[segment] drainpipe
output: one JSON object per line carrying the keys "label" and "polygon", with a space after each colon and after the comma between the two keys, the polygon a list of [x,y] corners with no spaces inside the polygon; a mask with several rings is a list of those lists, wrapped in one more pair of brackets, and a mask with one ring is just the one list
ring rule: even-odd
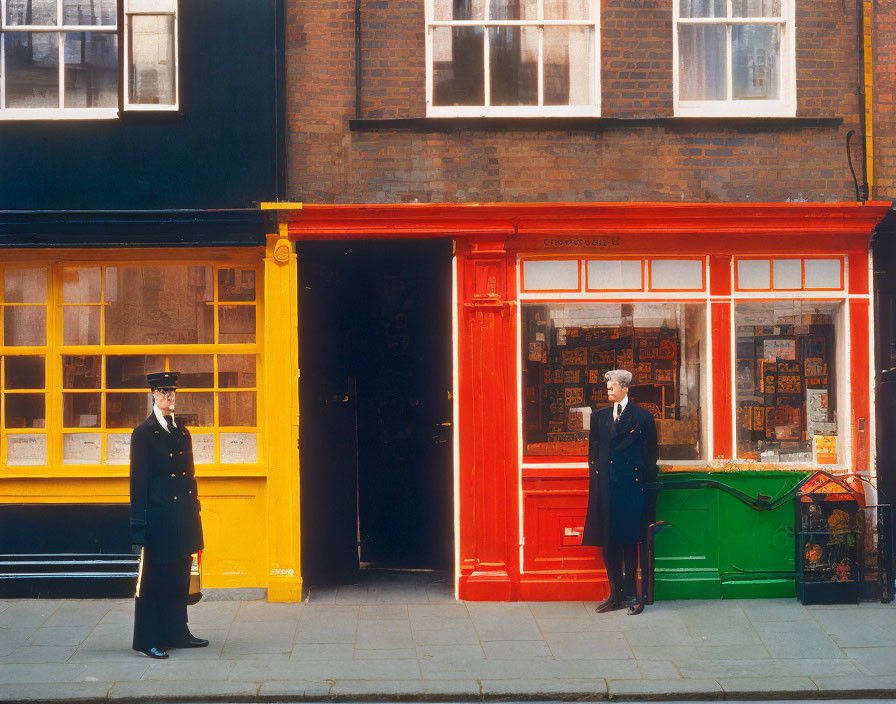
{"label": "drainpipe", "polygon": [[868,147],[866,117],[866,93],[865,72],[866,58],[864,36],[864,21],[865,17],[864,0],[856,0],[856,16],[859,65],[858,76],[859,110],[859,128],[863,150],[862,169],[862,184],[860,190],[859,199],[863,202],[867,201],[869,197],[868,170]]}
{"label": "drainpipe", "polygon": [[362,116],[361,109],[361,16],[361,4],[362,0],[355,0],[355,13],[354,17],[355,39],[355,119],[360,120]]}

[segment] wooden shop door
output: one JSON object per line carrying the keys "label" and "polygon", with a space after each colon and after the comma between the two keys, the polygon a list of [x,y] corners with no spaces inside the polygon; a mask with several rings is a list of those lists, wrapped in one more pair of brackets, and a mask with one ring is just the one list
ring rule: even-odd
{"label": "wooden shop door", "polygon": [[451,241],[432,240],[411,242],[299,243],[300,461],[303,578],[308,586],[352,582],[361,568],[427,569],[450,570],[453,564],[453,447],[452,408]]}

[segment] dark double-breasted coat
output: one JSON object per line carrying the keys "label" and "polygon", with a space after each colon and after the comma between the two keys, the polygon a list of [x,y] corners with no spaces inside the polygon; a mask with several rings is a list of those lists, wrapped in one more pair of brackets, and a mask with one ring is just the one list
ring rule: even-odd
{"label": "dark double-breasted coat", "polygon": [[162,649],[186,645],[191,637],[187,624],[187,600],[189,588],[190,555],[203,547],[200,509],[195,478],[190,434],[181,421],[168,432],[154,414],[133,431],[131,445],[130,485],[132,542],[143,546],[142,574],[135,609],[133,648],[145,652],[152,648]]}
{"label": "dark double-breasted coat", "polygon": [[131,441],[130,486],[132,543],[141,545],[151,552],[155,562],[163,563],[185,558],[203,547],[200,508],[194,471],[191,435],[181,421],[169,432],[161,426],[155,415],[151,415],[133,431]]}
{"label": "dark double-breasted coat", "polygon": [[613,419],[613,406],[601,409],[592,415],[589,436],[589,489],[587,513],[582,538],[582,545],[604,547],[610,544],[630,544],[642,541],[645,527],[652,521],[655,508],[657,480],[657,442],[656,425],[652,415],[629,399],[617,424]]}

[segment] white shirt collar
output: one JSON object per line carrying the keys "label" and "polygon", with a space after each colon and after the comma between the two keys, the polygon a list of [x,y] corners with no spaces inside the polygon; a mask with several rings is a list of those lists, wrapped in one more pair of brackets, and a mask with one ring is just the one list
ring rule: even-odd
{"label": "white shirt collar", "polygon": [[[170,432],[164,415],[158,407],[153,403],[153,412],[159,423],[163,428],[166,432]],[[174,419],[174,414],[172,414],[172,423],[174,427],[177,427],[176,423]]]}
{"label": "white shirt collar", "polygon": [[626,395],[622,400],[622,401],[614,403],[614,416],[616,413],[616,406],[619,406],[619,415],[623,413],[628,402],[628,396]]}

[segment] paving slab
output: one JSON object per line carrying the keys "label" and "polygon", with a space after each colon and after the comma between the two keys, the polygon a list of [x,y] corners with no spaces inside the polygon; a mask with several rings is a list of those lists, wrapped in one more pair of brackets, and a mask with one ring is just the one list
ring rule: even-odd
{"label": "paving slab", "polygon": [[24,645],[17,648],[3,660],[7,663],[56,663],[65,662],[70,658],[77,648],[77,645],[64,645],[60,646],[44,645]]}
{"label": "paving slab", "polygon": [[223,646],[222,657],[227,658],[234,654],[238,659],[241,653],[253,653],[257,654],[272,653],[290,653],[292,649],[296,630],[296,622],[235,621],[227,635],[226,642]]}
{"label": "paving slab", "polygon": [[356,660],[370,660],[417,659],[417,654],[415,648],[379,649],[361,649],[355,648],[353,658]]}
{"label": "paving slab", "polygon": [[207,681],[225,681],[234,665],[233,661],[184,661],[178,662],[170,658],[166,660],[153,660],[140,679],[156,681],[187,681],[196,679]]}
{"label": "paving slab", "polygon": [[294,644],[290,656],[290,660],[311,661],[352,660],[354,652],[354,645],[350,643],[341,644],[312,644],[301,643]]}
{"label": "paving slab", "polygon": [[761,677],[757,678],[720,678],[718,682],[724,691],[726,699],[786,699],[795,697],[800,698],[813,698],[817,691],[817,685],[808,677]]}
{"label": "paving slab", "polygon": [[716,680],[706,679],[677,680],[673,679],[657,680],[621,680],[609,679],[608,684],[608,692],[610,699],[621,700],[642,700],[675,699],[700,700],[721,699],[724,694],[720,684]]}
{"label": "paving slab", "polygon": [[277,701],[294,701],[299,700],[320,701],[328,698],[332,683],[325,681],[276,681],[263,683],[258,690],[258,701],[262,702]]}
{"label": "paving slab", "polygon": [[11,604],[0,613],[0,628],[12,628],[16,629],[27,628],[36,628],[46,622],[59,606],[59,602],[51,600],[24,599]]}
{"label": "paving slab", "polygon": [[669,660],[638,660],[638,667],[642,678],[646,680],[665,679],[681,679],[681,675],[679,670],[675,663]]}
{"label": "paving slab", "polygon": [[378,619],[374,620],[360,619],[358,623],[355,639],[355,647],[361,649],[382,649],[413,648],[414,644],[409,621],[406,619],[394,620]]}
{"label": "paving slab", "polygon": [[239,602],[240,606],[235,616],[235,621],[262,622],[297,622],[305,606],[301,603],[271,603],[259,601]]}
{"label": "paving slab", "polygon": [[771,621],[777,622],[788,621],[804,621],[813,619],[812,613],[804,606],[794,599],[757,599],[753,600],[745,599],[743,600],[734,600],[743,611],[749,620],[753,623]]}
{"label": "paving slab", "polygon": [[834,658],[843,657],[843,651],[836,645],[832,641],[818,623],[814,622],[778,622],[756,623],[755,628],[769,652],[772,658],[789,658],[797,654],[803,658]]}
{"label": "paving slab", "polygon": [[482,642],[482,648],[487,658],[491,660],[510,660],[534,658],[549,658],[554,656],[544,639],[535,641],[488,641]]}
{"label": "paving slab", "polygon": [[6,656],[20,646],[26,643],[40,629],[32,628],[0,628],[0,657]]}
{"label": "paving slab", "polygon": [[43,628],[82,627],[91,627],[97,624],[104,615],[112,608],[114,604],[108,604],[101,601],[83,600],[61,602],[58,607],[42,625]]}
{"label": "paving slab", "polygon": [[466,605],[480,641],[499,640],[537,640],[541,637],[541,633],[535,620],[526,603],[518,602],[499,603],[471,602]]}
{"label": "paving slab", "polygon": [[463,701],[478,700],[480,696],[480,686],[478,681],[470,679],[458,679],[456,680],[422,681],[418,680],[394,680],[390,681],[340,680],[335,683],[330,691],[331,698],[337,701],[368,701],[381,698],[393,701]]}
{"label": "paving slab", "polygon": [[847,648],[843,650],[851,659],[876,676],[888,676],[896,673],[896,647],[866,647],[861,648]]}
{"label": "paving slab", "polygon": [[135,681],[140,680],[149,667],[152,661],[147,658],[137,659],[136,657],[134,662],[107,662],[86,664],[79,674],[75,676],[74,681],[101,682]]}
{"label": "paving slab", "polygon": [[819,696],[827,698],[863,697],[885,697],[896,698],[896,676],[872,677],[828,677],[821,676],[811,678],[818,689]]}
{"label": "paving slab", "polygon": [[629,659],[634,657],[633,653],[622,632],[599,633],[546,634],[545,638],[554,657],[559,660],[578,659],[611,660]]}
{"label": "paving slab", "polygon": [[272,680],[338,680],[342,679],[361,680],[420,679],[420,669],[416,660],[396,660],[374,661],[351,661],[311,662],[291,661],[271,663],[259,662],[237,662],[227,678],[233,681],[247,681],[260,682]]}
{"label": "paving slab", "polygon": [[539,621],[543,618],[550,618],[554,619],[559,618],[567,619],[572,618],[583,618],[590,615],[583,602],[529,602],[528,605],[533,616]]}
{"label": "paving slab", "polygon": [[57,646],[72,645],[80,645],[88,636],[93,629],[93,625],[68,626],[64,627],[49,627],[45,625],[34,631],[32,635],[27,640],[26,644],[30,646],[43,645]]}
{"label": "paving slab", "polygon": [[555,700],[600,701],[608,699],[607,681],[602,678],[557,680],[531,679],[520,678],[516,680],[481,680],[481,691],[483,700],[524,700],[544,701]]}
{"label": "paving slab", "polygon": [[4,685],[0,693],[0,702],[30,703],[45,702],[91,702],[104,701],[114,682],[84,682],[68,683],[64,685],[40,683],[32,684],[16,684]]}
{"label": "paving slab", "polygon": [[127,702],[155,702],[163,700],[183,701],[193,699],[216,702],[233,701],[254,701],[258,690],[258,685],[249,683],[223,681],[208,681],[198,680],[171,682],[142,680],[135,682],[116,683],[109,692],[108,697],[110,701],[123,704]]}
{"label": "paving slab", "polygon": [[15,684],[48,683],[57,683],[74,681],[86,666],[77,664],[61,663],[23,664],[14,663],[12,664],[0,664],[0,685]]}
{"label": "paving slab", "polygon": [[408,619],[408,604],[387,604],[367,604],[361,605],[359,616],[361,620],[395,620]]}
{"label": "paving slab", "polygon": [[356,605],[307,603],[304,608],[295,633],[294,642],[299,643],[354,643],[359,619],[359,607]]}

